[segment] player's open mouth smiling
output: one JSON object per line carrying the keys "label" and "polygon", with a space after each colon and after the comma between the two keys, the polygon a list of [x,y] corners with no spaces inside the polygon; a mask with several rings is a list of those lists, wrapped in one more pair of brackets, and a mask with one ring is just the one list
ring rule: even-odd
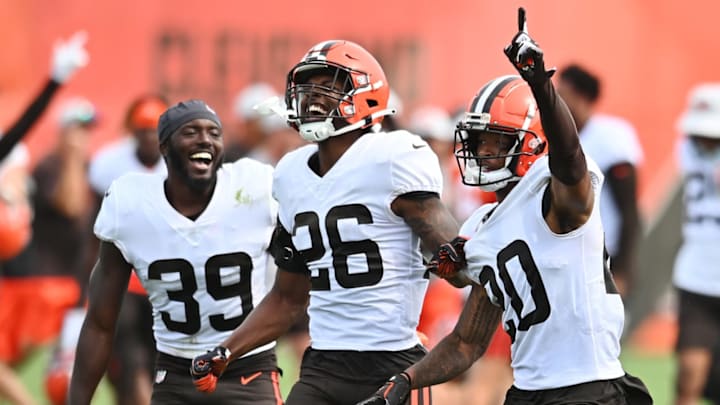
{"label": "player's open mouth smiling", "polygon": [[200,171],[204,171],[210,168],[213,160],[213,155],[209,152],[196,152],[191,154],[189,158],[192,166]]}
{"label": "player's open mouth smiling", "polygon": [[306,115],[310,121],[318,121],[322,120],[326,118],[330,115],[331,109],[327,106],[320,103],[314,102],[306,107]]}

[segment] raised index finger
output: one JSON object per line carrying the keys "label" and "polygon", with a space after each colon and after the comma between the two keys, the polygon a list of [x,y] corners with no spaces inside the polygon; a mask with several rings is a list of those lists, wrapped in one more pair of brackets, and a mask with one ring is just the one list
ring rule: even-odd
{"label": "raised index finger", "polygon": [[527,33],[527,29],[526,14],[525,10],[523,7],[519,7],[521,8],[518,8],[518,31],[522,32]]}

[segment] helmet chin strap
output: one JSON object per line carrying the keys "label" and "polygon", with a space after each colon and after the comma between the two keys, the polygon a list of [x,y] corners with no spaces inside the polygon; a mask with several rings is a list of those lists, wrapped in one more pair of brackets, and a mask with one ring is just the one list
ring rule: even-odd
{"label": "helmet chin strap", "polygon": [[384,116],[396,114],[396,109],[392,108],[387,108],[373,113],[364,119],[350,125],[345,126],[336,130],[332,122],[334,117],[330,117],[323,121],[299,124],[299,132],[303,139],[312,142],[321,142],[331,137],[341,135],[363,127],[367,125],[377,118]]}
{"label": "helmet chin strap", "polygon": [[[513,173],[506,167],[497,170],[489,171],[482,171],[475,160],[468,160],[465,165],[464,181],[468,184],[476,184],[482,190],[488,192],[494,192],[504,188],[511,182],[519,180],[519,177],[513,175]],[[481,177],[484,183],[480,184]]]}
{"label": "helmet chin strap", "polygon": [[[479,187],[482,191],[489,192],[495,192],[504,188],[509,184],[512,179],[506,179],[495,183],[479,185]],[[508,169],[503,169],[506,170]]]}

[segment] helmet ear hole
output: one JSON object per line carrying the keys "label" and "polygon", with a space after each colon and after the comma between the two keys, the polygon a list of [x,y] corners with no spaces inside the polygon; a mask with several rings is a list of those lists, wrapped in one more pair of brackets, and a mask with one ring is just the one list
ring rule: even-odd
{"label": "helmet ear hole", "polygon": [[368,107],[372,108],[378,106],[379,104],[376,100],[372,99],[368,99],[367,101]]}
{"label": "helmet ear hole", "polygon": [[540,137],[532,136],[534,137],[529,140],[528,145],[531,149],[532,147],[531,154],[534,155],[538,155],[544,152],[547,144],[547,142],[539,138]]}

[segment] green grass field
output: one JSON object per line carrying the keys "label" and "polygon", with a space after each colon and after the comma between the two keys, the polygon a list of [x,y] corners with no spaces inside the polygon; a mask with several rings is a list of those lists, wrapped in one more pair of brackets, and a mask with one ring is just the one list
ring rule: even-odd
{"label": "green grass field", "polygon": [[[52,352],[50,348],[43,348],[31,353],[25,362],[16,369],[24,382],[38,403],[38,405],[49,405],[44,389],[44,382],[45,370]],[[283,396],[286,396],[297,377],[298,366],[289,350],[289,346],[280,344],[278,348],[278,355],[280,366],[283,370],[283,376],[280,383]],[[114,400],[110,385],[104,381],[102,381],[93,401],[93,405],[114,405]],[[0,405],[7,405],[9,403],[0,399]]]}
{"label": "green grass field", "polygon": [[[646,355],[627,348],[621,357],[626,371],[641,378],[648,385],[657,405],[671,405],[672,397],[674,370],[673,359],[671,355]],[[50,355],[50,351],[46,349],[41,349],[32,354],[25,363],[20,366],[18,370],[23,380],[37,399],[39,404],[47,404],[44,394],[43,386],[45,366]],[[291,355],[287,346],[280,345],[278,351],[281,367],[284,371],[284,375],[281,381],[282,394],[287,395],[288,390],[297,377],[297,367]],[[109,386],[103,383],[97,393],[93,405],[113,405],[112,393]],[[6,402],[0,402],[4,405]]]}

